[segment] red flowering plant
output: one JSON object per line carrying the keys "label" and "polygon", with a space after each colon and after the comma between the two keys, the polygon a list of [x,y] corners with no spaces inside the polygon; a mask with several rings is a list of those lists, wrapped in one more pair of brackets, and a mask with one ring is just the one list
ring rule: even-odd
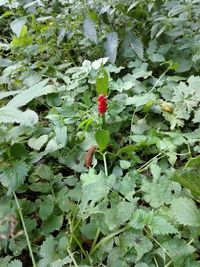
{"label": "red flowering plant", "polygon": [[102,94],[98,96],[98,112],[100,115],[104,115],[106,113],[107,109],[107,97],[104,95]]}

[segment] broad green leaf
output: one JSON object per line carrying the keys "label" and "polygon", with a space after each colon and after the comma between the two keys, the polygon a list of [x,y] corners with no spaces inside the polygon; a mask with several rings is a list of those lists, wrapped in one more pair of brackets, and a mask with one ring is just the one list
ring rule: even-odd
{"label": "broad green leaf", "polygon": [[151,225],[147,225],[152,232],[156,235],[165,235],[178,233],[178,230],[170,223],[166,221],[166,219],[159,216],[154,216],[150,224]]}
{"label": "broad green leaf", "polygon": [[114,64],[116,60],[117,55],[118,41],[118,36],[116,32],[111,32],[113,33],[109,33],[107,36],[106,42],[105,42],[104,46],[107,58],[108,56],[110,61],[110,62]]}
{"label": "broad green leaf", "polygon": [[22,92],[22,90],[15,90],[15,91],[1,92],[0,93],[0,99],[1,99],[11,96],[18,94]]}
{"label": "broad green leaf", "polygon": [[16,34],[19,39],[22,29],[26,22],[26,19],[24,18],[18,18],[11,22],[10,26],[14,34]]}
{"label": "broad green leaf", "polygon": [[20,186],[24,183],[25,178],[27,175],[30,168],[25,162],[15,162],[12,166],[2,171],[0,178],[0,182],[1,182],[3,186],[7,187],[8,190],[7,195],[9,195],[13,192]]}
{"label": "broad green leaf", "polygon": [[42,135],[38,138],[35,138],[33,137],[28,140],[28,143],[29,147],[33,148],[34,149],[39,151],[42,147],[47,141],[48,139],[48,135]]}
{"label": "broad green leaf", "polygon": [[25,105],[34,99],[40,96],[55,92],[55,87],[52,85],[45,85],[48,83],[49,79],[45,79],[45,80],[39,82],[28,89],[20,93],[11,100],[8,102],[7,107],[14,107],[16,108],[21,107]]}
{"label": "broad green leaf", "polygon": [[45,196],[40,204],[39,209],[39,214],[40,218],[44,221],[53,213],[54,205],[54,201],[55,201],[52,195],[49,195]]}
{"label": "broad green leaf", "polygon": [[98,95],[105,94],[103,95],[107,95],[108,91],[108,76],[107,71],[103,68],[101,67],[98,72],[97,74],[96,83],[96,90]]}
{"label": "broad green leaf", "polygon": [[84,21],[84,26],[83,24],[84,30],[85,37],[86,35],[90,40],[96,44],[98,44],[97,34],[96,31],[94,22],[91,19],[87,18]]}
{"label": "broad green leaf", "polygon": [[164,235],[169,234],[178,233],[177,229],[163,217],[155,215],[152,211],[148,212],[144,210],[140,209],[139,209],[134,213],[133,214],[131,222],[130,220],[130,224],[133,228],[138,229],[143,229],[144,227],[148,227],[154,235]]}
{"label": "broad green leaf", "polygon": [[[192,194],[199,196],[200,196],[200,178],[199,180],[200,174],[200,169],[198,168],[185,168],[187,169],[179,170],[175,171],[171,179],[179,183],[184,187],[190,190]],[[194,162],[194,165],[198,163],[198,159],[195,164],[195,160],[195,158],[193,162],[192,160],[191,163],[192,165]]]}
{"label": "broad green leaf", "polygon": [[6,106],[1,108],[0,109],[0,122],[5,123],[17,123],[30,126],[36,124],[38,121],[38,114],[31,110],[27,110],[23,112],[14,107]]}
{"label": "broad green leaf", "polygon": [[184,240],[182,239],[181,239],[174,238],[170,240],[163,243],[162,242],[162,247],[164,247],[168,252],[172,258],[172,259],[176,260],[181,257],[183,258],[187,258],[190,255],[195,251],[194,247],[193,247]]}
{"label": "broad green leaf", "polygon": [[110,136],[109,131],[105,130],[98,130],[95,134],[95,138],[98,145],[100,151],[101,151],[105,150],[108,145],[110,140]]}
{"label": "broad green leaf", "polygon": [[63,223],[63,215],[57,216],[52,214],[49,218],[48,216],[48,218],[43,225],[41,229],[41,233],[45,234],[43,235],[48,235],[48,234],[60,229]]}
{"label": "broad green leaf", "polygon": [[7,267],[22,267],[22,262],[18,260],[14,260],[10,262]]}
{"label": "broad green leaf", "polygon": [[142,60],[143,58],[143,53],[144,47],[143,49],[143,44],[140,39],[141,38],[137,37],[134,33],[133,35],[130,42],[131,42],[131,46],[133,50],[139,58],[140,59]]}
{"label": "broad green leaf", "polygon": [[81,204],[82,210],[80,210],[82,213],[88,204],[90,202],[89,206],[92,207],[98,202],[107,196],[108,192],[109,192],[109,188],[107,185],[107,179],[105,175],[101,172],[97,175],[96,173],[95,175],[94,169],[90,169],[89,173],[83,174],[81,175],[82,191],[82,197]]}
{"label": "broad green leaf", "polygon": [[171,207],[173,214],[177,221],[181,224],[195,227],[200,226],[200,212],[192,199],[182,198],[177,198],[179,199],[174,199],[172,202]]}
{"label": "broad green leaf", "polygon": [[120,167],[125,170],[130,168],[131,164],[129,161],[125,160],[120,160]]}
{"label": "broad green leaf", "polygon": [[179,195],[181,191],[181,186],[177,183],[170,181],[166,176],[161,178],[157,181],[156,179],[152,182],[149,181],[145,179],[142,182],[141,191],[144,192],[144,200],[152,206],[152,207],[157,208],[164,204],[170,204],[174,197]]}
{"label": "broad green leaf", "polygon": [[49,235],[46,239],[42,244],[40,248],[40,256],[48,260],[49,263],[52,259],[55,251],[55,247],[56,243],[53,237],[53,236]]}

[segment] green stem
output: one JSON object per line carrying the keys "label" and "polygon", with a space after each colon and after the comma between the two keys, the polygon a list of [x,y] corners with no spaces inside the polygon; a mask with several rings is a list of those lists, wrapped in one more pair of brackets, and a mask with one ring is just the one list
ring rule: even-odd
{"label": "green stem", "polygon": [[78,265],[73,255],[69,249],[67,249],[69,255],[75,267],[78,267]]}
{"label": "green stem", "polygon": [[92,245],[91,250],[93,250],[96,244],[100,233],[100,229],[98,228],[96,233],[95,238]]}
{"label": "green stem", "polygon": [[34,257],[31,245],[28,234],[25,223],[22,212],[21,211],[21,207],[20,207],[18,199],[14,191],[13,193],[17,207],[17,208],[19,212],[20,218],[22,223],[23,229],[25,234],[28,247],[30,255],[32,261],[33,267],[37,267]]}
{"label": "green stem", "polygon": [[101,239],[91,250],[89,254],[91,256],[101,245],[102,244],[107,242],[111,239],[117,235],[118,235],[123,232],[129,229],[130,227],[131,226],[126,226],[121,229],[113,233],[112,233],[109,235]]}
{"label": "green stem", "polygon": [[106,151],[103,155],[104,167],[105,171],[105,175],[108,176],[108,171],[106,157]]}

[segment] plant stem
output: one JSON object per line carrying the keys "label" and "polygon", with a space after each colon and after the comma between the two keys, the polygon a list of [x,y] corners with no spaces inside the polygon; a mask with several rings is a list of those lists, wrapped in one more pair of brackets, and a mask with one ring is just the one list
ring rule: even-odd
{"label": "plant stem", "polygon": [[115,232],[110,234],[111,235],[108,235],[100,240],[91,250],[89,254],[91,256],[100,246],[102,244],[109,241],[111,239],[115,236],[118,235],[123,232],[129,229],[131,227],[127,225],[128,226],[126,226],[119,230]]}
{"label": "plant stem", "polygon": [[96,244],[100,233],[100,229],[98,228],[96,233],[95,238],[92,245],[91,250],[93,250]]}
{"label": "plant stem", "polygon": [[78,265],[73,255],[69,249],[67,249],[67,251],[75,267],[78,267]]}
{"label": "plant stem", "polygon": [[108,176],[108,171],[106,157],[106,151],[103,155],[104,166],[105,170],[105,175]]}
{"label": "plant stem", "polygon": [[32,261],[33,267],[37,267],[34,257],[30,241],[26,227],[22,212],[21,211],[21,207],[20,207],[18,199],[14,191],[13,193],[17,207],[17,208],[19,212],[20,218],[22,223],[23,229],[25,234],[28,247],[30,255]]}

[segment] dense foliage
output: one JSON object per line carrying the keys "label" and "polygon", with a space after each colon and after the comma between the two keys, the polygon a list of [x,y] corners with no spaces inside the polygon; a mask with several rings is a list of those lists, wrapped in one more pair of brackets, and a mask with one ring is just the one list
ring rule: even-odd
{"label": "dense foliage", "polygon": [[111,0],[105,1],[90,0],[86,1],[76,0],[0,0],[0,132],[0,267],[62,267],[67,266],[98,267],[195,267],[200,266],[200,211],[200,168],[200,127],[200,74],[200,2],[196,0]]}

